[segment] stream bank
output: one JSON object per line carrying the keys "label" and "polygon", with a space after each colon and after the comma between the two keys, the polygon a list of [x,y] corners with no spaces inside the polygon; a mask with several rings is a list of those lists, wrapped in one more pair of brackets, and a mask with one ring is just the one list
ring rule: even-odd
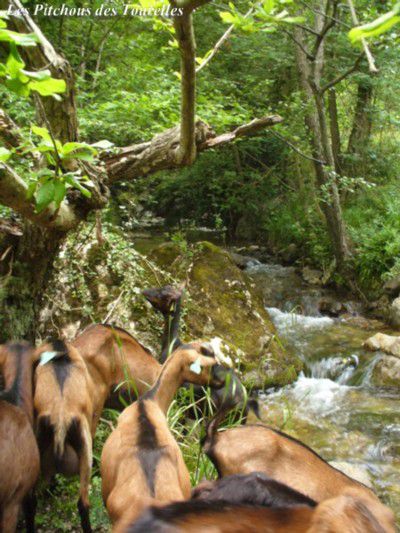
{"label": "stream bank", "polygon": [[280,428],[298,438],[313,448],[327,460],[338,462],[348,471],[361,472],[368,477],[382,500],[392,508],[400,521],[400,386],[378,386],[373,378],[375,369],[384,356],[382,352],[373,353],[363,348],[363,343],[376,332],[385,328],[382,323],[367,320],[357,314],[357,302],[345,301],[350,312],[337,319],[321,313],[319,303],[321,299],[334,297],[331,291],[318,287],[307,286],[293,268],[273,264],[259,265],[247,267],[247,273],[263,292],[265,305],[281,337],[287,344],[303,361],[304,369],[293,384],[260,395],[263,405],[262,417],[265,422]]}

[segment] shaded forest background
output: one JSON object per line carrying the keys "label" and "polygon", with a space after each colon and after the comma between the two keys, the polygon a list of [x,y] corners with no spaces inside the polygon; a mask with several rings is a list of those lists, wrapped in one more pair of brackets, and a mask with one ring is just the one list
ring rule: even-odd
{"label": "shaded forest background", "polygon": [[[399,87],[398,31],[394,28],[369,42],[376,73],[366,59],[360,44],[351,44],[348,33],[354,23],[348,2],[326,2],[323,9],[319,2],[285,1],[260,3],[270,18],[245,17],[251,3],[242,0],[230,5],[200,2],[194,14],[198,64],[196,114],[219,134],[262,116],[280,114],[282,122],[256,136],[199,155],[193,165],[125,180],[122,175],[111,187],[111,200],[102,212],[103,223],[120,227],[123,233],[133,225],[143,207],[164,218],[174,227],[205,226],[221,230],[229,240],[261,243],[284,261],[306,263],[321,269],[336,283],[348,286],[370,299],[376,298],[385,281],[400,275],[399,160]],[[156,18],[118,17],[39,17],[37,23],[57,51],[70,61],[75,77],[80,138],[91,144],[105,139],[117,147],[142,143],[180,122],[179,46],[166,22]],[[38,122],[33,103],[0,85],[1,105],[29,137],[29,124]],[[372,20],[392,7],[392,2],[356,0],[355,6],[360,22]],[[20,174],[29,178],[29,167],[23,157],[13,161]],[[318,119],[325,129],[316,146],[311,124]],[[213,48],[232,22],[237,25],[217,49]],[[9,217],[9,208],[1,208],[3,217]],[[93,10],[101,4],[95,0],[89,3]],[[71,6],[82,7],[82,2],[69,2]],[[217,51],[208,63],[206,55]],[[34,1],[23,5],[33,8]]]}

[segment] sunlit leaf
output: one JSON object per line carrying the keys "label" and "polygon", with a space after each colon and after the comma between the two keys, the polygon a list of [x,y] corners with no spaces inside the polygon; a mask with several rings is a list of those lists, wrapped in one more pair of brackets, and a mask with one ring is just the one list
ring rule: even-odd
{"label": "sunlit leaf", "polygon": [[38,189],[35,196],[36,200],[36,211],[39,213],[43,211],[54,199],[55,193],[55,184],[53,180],[48,181]]}
{"label": "sunlit leaf", "polygon": [[385,14],[379,17],[370,23],[353,28],[349,33],[349,37],[352,43],[358,42],[363,38],[376,37],[388,31],[391,27],[400,22],[400,3],[397,3],[392,10]]}
{"label": "sunlit leaf", "polygon": [[55,93],[61,93],[65,92],[66,88],[66,84],[64,80],[60,79],[50,78],[51,79],[39,80],[30,81],[29,85],[30,89],[37,91],[40,95],[45,96],[49,96]]}
{"label": "sunlit leaf", "polygon": [[6,162],[11,156],[11,151],[7,149],[4,147],[0,147],[0,163],[2,162]]}

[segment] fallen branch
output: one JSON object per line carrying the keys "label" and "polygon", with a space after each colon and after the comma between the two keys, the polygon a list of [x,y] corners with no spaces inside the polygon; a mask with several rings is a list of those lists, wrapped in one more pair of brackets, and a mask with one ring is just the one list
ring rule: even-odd
{"label": "fallen branch", "polygon": [[[110,183],[123,179],[131,180],[148,175],[157,171],[178,168],[182,165],[176,155],[179,148],[180,137],[179,126],[176,126],[156,136],[150,141],[122,148],[115,154],[106,154],[103,158]],[[278,114],[257,119],[238,127],[234,131],[217,136],[210,126],[199,120],[195,125],[195,141],[198,152],[224,145],[241,137],[256,135],[265,128],[273,126],[284,120]]]}
{"label": "fallen branch", "polygon": [[211,148],[215,148],[231,142],[241,137],[255,135],[267,127],[273,126],[282,122],[283,118],[278,115],[273,115],[260,118],[261,119],[255,119],[249,123],[240,126],[231,132],[226,133],[206,140],[206,141],[199,146],[199,150],[205,150]]}

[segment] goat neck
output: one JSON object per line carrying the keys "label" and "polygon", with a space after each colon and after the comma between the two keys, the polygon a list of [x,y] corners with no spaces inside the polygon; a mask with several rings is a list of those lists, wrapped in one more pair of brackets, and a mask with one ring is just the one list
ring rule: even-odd
{"label": "goat neck", "polygon": [[0,348],[3,356],[0,360],[3,360],[3,374],[5,385],[5,390],[0,394],[0,398],[22,409],[27,416],[31,424],[33,423],[32,379],[32,360],[33,348],[27,343],[10,343]]}

